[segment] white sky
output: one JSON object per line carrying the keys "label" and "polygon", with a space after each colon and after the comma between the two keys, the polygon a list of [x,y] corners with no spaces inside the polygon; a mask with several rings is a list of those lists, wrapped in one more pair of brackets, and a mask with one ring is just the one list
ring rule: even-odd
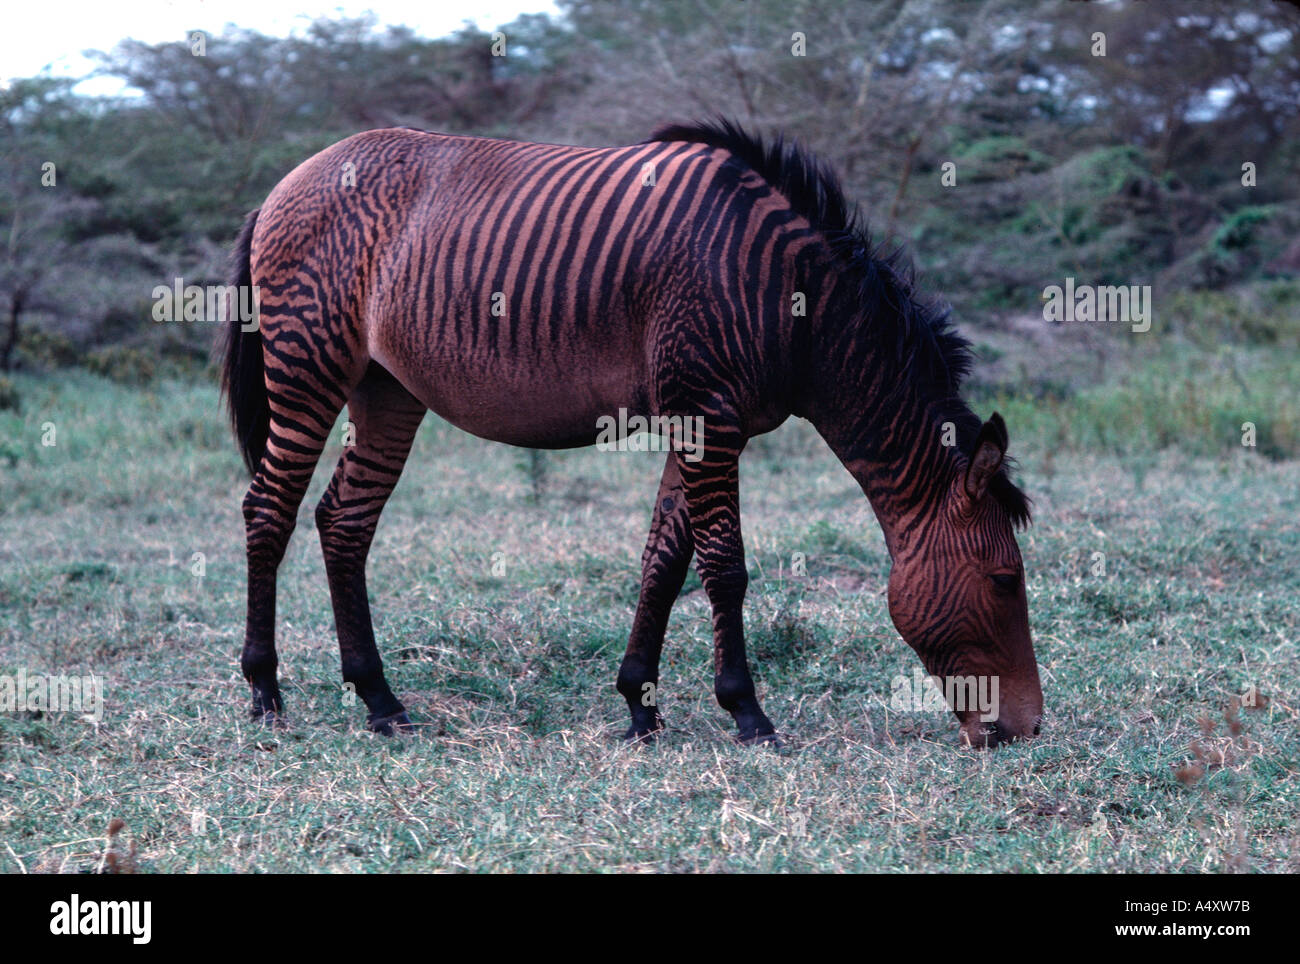
{"label": "white sky", "polygon": [[[381,26],[406,25],[422,36],[435,37],[452,33],[468,21],[486,30],[511,21],[522,13],[556,13],[555,0],[115,0],[6,0],[0,34],[0,86],[13,77],[35,76],[47,67],[54,76],[84,76],[96,66],[81,55],[85,49],[111,50],[119,40],[129,37],[150,43],[184,39],[192,29],[218,35],[227,23],[279,37],[297,31],[317,17],[354,17],[373,10]],[[115,94],[122,85],[105,77],[79,86],[81,93]]]}

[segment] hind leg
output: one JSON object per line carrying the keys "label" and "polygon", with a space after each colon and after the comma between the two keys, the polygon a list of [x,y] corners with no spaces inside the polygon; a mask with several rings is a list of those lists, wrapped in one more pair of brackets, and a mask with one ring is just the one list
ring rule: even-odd
{"label": "hind leg", "polygon": [[648,539],[642,558],[642,583],[629,643],[617,677],[617,688],[627,701],[632,720],[624,740],[646,740],[662,728],[662,719],[657,707],[659,664],[669,614],[687,575],[694,547],[680,474],[674,453],[669,453],[657,495]]}
{"label": "hind leg", "polygon": [[[264,343],[270,424],[267,444],[243,503],[247,544],[248,587],[246,633],[240,667],[252,690],[252,715],[272,725],[284,710],[277,680],[278,661],[275,646],[276,582],[278,568],[296,524],[297,512],[329,433],[347,395],[347,389],[302,358],[299,338],[277,340],[267,334]],[[275,328],[275,320],[263,309],[262,328],[264,333]]]}
{"label": "hind leg", "polygon": [[365,577],[365,562],[380,514],[398,480],[426,408],[385,370],[373,363],[348,400],[349,419],[355,427],[355,444],[347,447],[316,510],[316,521],[325,561],[340,648],[343,680],[353,685],[369,711],[367,721],[370,729],[386,734],[411,722],[386,682],[374,636]]}

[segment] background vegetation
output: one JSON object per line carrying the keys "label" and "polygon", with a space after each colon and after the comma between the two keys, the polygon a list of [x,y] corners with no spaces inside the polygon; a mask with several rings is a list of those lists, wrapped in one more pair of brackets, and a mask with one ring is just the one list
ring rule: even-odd
{"label": "background vegetation", "polygon": [[[0,661],[0,671],[101,673],[110,703],[98,727],[67,714],[0,715],[0,869],[95,870],[109,819],[124,818],[142,870],[747,869],[1294,871],[1297,815],[1300,395],[1294,390],[1300,337],[1300,15],[1288,4],[889,0],[880,3],[568,0],[557,18],[529,16],[504,26],[508,56],[495,59],[481,31],[431,39],[369,20],[320,22],[289,40],[231,28],[205,45],[120,43],[99,60],[137,93],[91,100],[49,76],[17,80],[0,92]],[[247,724],[237,662],[243,615],[242,469],[215,396],[208,325],[151,321],[154,285],[218,282],[239,219],[299,160],[357,129],[395,124],[580,144],[631,143],[664,122],[715,113],[795,135],[831,160],[879,235],[909,243],[927,287],[949,298],[981,358],[969,392],[978,411],[1003,411],[1037,519],[1022,541],[1049,718],[1039,741],[986,755],[957,749],[949,717],[890,710],[890,680],[917,665],[884,611],[887,556],[866,501],[805,425],[789,425],[751,444],[742,481],[751,587],[746,618],[765,707],[788,739],[782,754],[740,750],[710,693],[707,607],[693,575],[670,626],[662,691],[670,733],[650,751],[620,747],[624,708],[611,683],[630,623],[659,459],[581,451],[534,456],[468,438],[430,415],[375,541],[370,580],[378,637],[396,690],[425,726],[426,740],[371,739],[340,689],[332,617],[309,512],[327,476],[320,471],[280,578],[280,653],[292,728],[272,736]],[[1044,322],[1041,291],[1069,276],[1083,283],[1153,285],[1153,328]],[[1264,697],[1255,710],[1233,701],[1251,685]],[[791,56],[793,32],[806,34],[806,57]],[[41,186],[44,162],[56,164],[57,185]]]}

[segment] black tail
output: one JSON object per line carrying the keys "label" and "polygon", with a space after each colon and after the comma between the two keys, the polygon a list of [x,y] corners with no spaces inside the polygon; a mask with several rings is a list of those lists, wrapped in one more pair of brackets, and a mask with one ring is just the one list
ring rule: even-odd
{"label": "black tail", "polygon": [[246,218],[234,251],[231,266],[230,283],[238,288],[234,304],[229,305],[225,322],[224,359],[222,366],[222,391],[228,400],[232,426],[244,460],[250,472],[254,474],[267,444],[269,425],[269,412],[264,375],[263,349],[260,329],[255,327],[246,332],[235,308],[242,303],[253,305],[250,248],[258,212],[255,208]]}

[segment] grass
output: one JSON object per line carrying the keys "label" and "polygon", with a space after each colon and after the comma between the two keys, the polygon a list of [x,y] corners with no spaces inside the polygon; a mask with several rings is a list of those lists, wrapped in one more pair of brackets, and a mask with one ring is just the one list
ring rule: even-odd
{"label": "grass", "polygon": [[[14,377],[22,411],[0,411],[0,673],[98,673],[108,701],[99,725],[62,713],[0,715],[0,870],[89,871],[100,865],[109,820],[122,819],[141,871],[727,870],[808,871],[1297,871],[1300,735],[1296,696],[1300,533],[1295,461],[1230,444],[1132,454],[1009,412],[1013,447],[1036,505],[1036,525],[1020,538],[1049,719],[1039,740],[988,754],[959,748],[950,715],[891,711],[890,680],[920,665],[889,624],[883,593],[888,559],[868,504],[806,424],[793,422],[751,444],[741,468],[751,586],[745,615],[761,697],[787,741],[781,753],[735,746],[730,718],[712,701],[707,603],[693,575],[671,620],[660,697],[671,730],[655,748],[622,747],[626,708],[612,686],[636,599],[639,559],[661,463],[653,454],[551,453],[542,466],[429,418],[377,535],[369,570],[377,633],[393,687],[425,727],[418,740],[373,737],[340,684],[332,615],[310,512],[329,474],[319,470],[279,578],[279,652],[291,727],[272,734],[250,724],[236,658],[243,633],[244,559],[239,501],[246,483],[211,387],[173,380],[136,390],[85,373]],[[1253,684],[1269,705],[1236,711],[1230,701]],[[796,552],[805,555],[806,575],[791,573]],[[58,444],[40,444],[52,422]]]}

